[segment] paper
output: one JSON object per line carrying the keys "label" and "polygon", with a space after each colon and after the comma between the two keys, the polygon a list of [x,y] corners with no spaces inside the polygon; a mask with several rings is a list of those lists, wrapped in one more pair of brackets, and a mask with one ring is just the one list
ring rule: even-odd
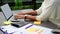
{"label": "paper", "polygon": [[10,25],[5,26],[1,27],[1,28],[4,32],[7,31],[9,33],[15,32],[18,28],[15,27]]}
{"label": "paper", "polygon": [[34,28],[31,28],[27,29],[27,32],[35,32],[35,29]]}
{"label": "paper", "polygon": [[40,34],[45,30],[40,30],[36,33]]}
{"label": "paper", "polygon": [[8,25],[12,23],[11,21],[6,21],[5,20],[4,25]]}
{"label": "paper", "polygon": [[2,28],[4,28],[1,30],[6,31],[6,29],[8,33],[19,34],[53,34],[51,33],[52,29],[43,27],[41,26],[34,25],[29,28],[25,29],[27,26],[32,25],[31,23],[29,24],[28,24],[25,26],[18,28],[14,27],[10,25],[1,27]]}
{"label": "paper", "polygon": [[34,21],[34,24],[41,24],[41,21]]}
{"label": "paper", "polygon": [[41,33],[45,30],[37,28],[36,28],[31,28],[27,29],[27,32],[34,32]]}
{"label": "paper", "polygon": [[27,29],[26,28],[27,33],[34,34],[53,34],[51,33],[52,29],[51,29],[39,26],[33,25],[33,26]]}

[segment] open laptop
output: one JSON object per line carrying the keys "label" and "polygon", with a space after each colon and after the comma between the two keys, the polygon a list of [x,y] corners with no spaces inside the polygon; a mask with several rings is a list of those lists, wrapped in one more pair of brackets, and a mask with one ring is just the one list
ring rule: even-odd
{"label": "open laptop", "polygon": [[[19,26],[23,26],[27,24],[25,20],[23,19],[16,20],[15,21],[14,16],[8,4],[4,4],[6,5],[1,6],[2,12],[6,20],[9,21],[7,20],[13,21],[13,25],[15,26],[19,25]],[[16,24],[17,24],[18,25],[16,25]]]}
{"label": "open laptop", "polygon": [[6,20],[16,21],[18,21],[14,19],[14,16],[8,4],[4,4],[6,5],[1,6],[2,12]]}

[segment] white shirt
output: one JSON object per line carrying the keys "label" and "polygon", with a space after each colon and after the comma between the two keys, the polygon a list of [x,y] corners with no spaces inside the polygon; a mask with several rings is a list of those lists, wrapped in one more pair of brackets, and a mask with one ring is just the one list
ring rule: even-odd
{"label": "white shirt", "polygon": [[47,18],[49,18],[49,22],[50,21],[55,24],[59,26],[60,26],[60,0],[44,0],[44,1],[39,9],[35,10],[38,12],[36,13],[40,15],[36,16],[37,21],[38,20],[42,20],[42,21],[46,19]]}

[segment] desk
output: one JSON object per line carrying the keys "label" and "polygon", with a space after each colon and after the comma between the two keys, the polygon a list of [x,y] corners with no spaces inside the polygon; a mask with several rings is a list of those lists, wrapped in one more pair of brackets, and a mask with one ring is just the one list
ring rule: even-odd
{"label": "desk", "polygon": [[[45,22],[47,21],[43,22],[40,26],[51,28],[56,29],[58,29],[58,27],[52,23],[50,22]],[[4,21],[5,21],[4,17],[1,11],[0,13],[0,26],[2,26]],[[19,12],[26,11],[27,12],[28,11],[32,11],[32,9],[26,9],[22,10],[17,10],[12,12],[15,14]],[[1,31],[0,33],[2,34]]]}

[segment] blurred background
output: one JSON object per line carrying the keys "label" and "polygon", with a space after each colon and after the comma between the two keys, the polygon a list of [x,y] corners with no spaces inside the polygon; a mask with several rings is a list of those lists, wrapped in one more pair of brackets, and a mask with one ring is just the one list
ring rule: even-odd
{"label": "blurred background", "polygon": [[[40,7],[42,2],[44,1],[42,0],[0,0],[0,6],[4,5],[4,4],[8,3],[10,7],[12,10],[16,10],[27,9],[34,9],[34,10],[39,8]],[[1,8],[0,10],[1,12]]]}

